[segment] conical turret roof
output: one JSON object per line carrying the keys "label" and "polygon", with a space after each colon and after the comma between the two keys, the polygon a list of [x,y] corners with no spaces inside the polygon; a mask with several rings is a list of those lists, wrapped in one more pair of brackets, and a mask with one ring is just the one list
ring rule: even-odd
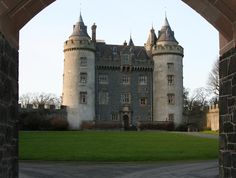
{"label": "conical turret roof", "polygon": [[167,18],[166,16],[165,19],[164,24],[159,32],[157,42],[166,41],[178,43],[174,36],[174,31],[172,31]]}
{"label": "conical turret roof", "polygon": [[76,36],[81,37],[86,37],[90,38],[87,32],[87,26],[84,24],[83,19],[81,13],[80,14],[79,21],[74,25],[73,32],[70,37]]}
{"label": "conical turret roof", "polygon": [[152,27],[149,34],[146,44],[149,45],[154,45],[155,44],[157,40],[157,36],[156,36],[154,28]]}

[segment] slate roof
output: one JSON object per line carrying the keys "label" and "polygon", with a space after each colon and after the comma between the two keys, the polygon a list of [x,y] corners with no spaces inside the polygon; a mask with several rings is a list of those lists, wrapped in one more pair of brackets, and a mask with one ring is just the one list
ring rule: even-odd
{"label": "slate roof", "polygon": [[97,58],[101,59],[106,58],[110,58],[119,57],[117,58],[121,57],[122,54],[133,54],[134,58],[134,59],[139,60],[150,60],[150,59],[147,54],[145,48],[141,46],[120,45],[116,45],[101,43],[97,42],[96,45],[96,54]]}
{"label": "slate roof", "polygon": [[87,32],[87,26],[84,24],[81,13],[79,19],[79,20],[74,27],[73,32],[70,37],[76,36],[81,37],[86,37],[90,38],[90,37]]}
{"label": "slate roof", "polygon": [[164,24],[159,32],[157,42],[166,41],[174,42],[178,43],[174,36],[174,31],[172,31],[168,21],[166,17],[164,23]]}

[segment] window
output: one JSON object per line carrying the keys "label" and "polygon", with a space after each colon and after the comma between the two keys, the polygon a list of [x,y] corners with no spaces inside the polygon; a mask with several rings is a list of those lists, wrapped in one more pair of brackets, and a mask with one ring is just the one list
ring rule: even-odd
{"label": "window", "polygon": [[147,98],[146,97],[142,97],[141,99],[140,97],[140,105],[143,106],[147,105]]}
{"label": "window", "polygon": [[131,98],[130,93],[125,93],[121,94],[121,103],[130,103]]}
{"label": "window", "polygon": [[87,92],[80,92],[80,103],[82,104],[86,104],[87,102]]}
{"label": "window", "polygon": [[108,104],[109,100],[109,93],[106,91],[100,91],[99,94],[99,103],[100,105],[104,105]]}
{"label": "window", "polygon": [[141,85],[147,85],[147,76],[145,75],[140,75],[138,81],[140,86]]}
{"label": "window", "polygon": [[174,85],[174,75],[167,75],[167,79],[169,87],[171,85]]}
{"label": "window", "polygon": [[80,60],[80,66],[87,66],[87,58],[85,57],[81,57]]}
{"label": "window", "polygon": [[125,75],[123,75],[122,78],[122,84],[130,84],[130,77]]}
{"label": "window", "polygon": [[104,74],[99,74],[99,84],[108,84],[108,75]]}
{"label": "window", "polygon": [[174,69],[174,63],[167,63],[167,67],[169,71],[173,71]]}
{"label": "window", "polygon": [[113,121],[117,121],[118,119],[118,113],[113,112],[112,115],[112,119]]}
{"label": "window", "polygon": [[172,93],[168,94],[167,93],[168,103],[169,104],[175,104],[175,95]]}
{"label": "window", "polygon": [[123,57],[123,64],[129,64],[130,63],[129,56],[126,54],[124,54]]}
{"label": "window", "polygon": [[84,83],[83,84],[87,83],[87,73],[80,73],[80,83]]}
{"label": "window", "polygon": [[170,121],[174,121],[174,114],[172,113],[168,115],[169,122]]}

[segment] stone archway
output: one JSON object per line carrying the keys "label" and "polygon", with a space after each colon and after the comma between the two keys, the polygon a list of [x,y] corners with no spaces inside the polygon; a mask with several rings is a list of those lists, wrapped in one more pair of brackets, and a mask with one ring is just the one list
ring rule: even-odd
{"label": "stone archway", "polygon": [[[1,167],[0,177],[18,177],[18,132],[17,127],[18,103],[18,54],[19,30],[31,19],[38,13],[56,0],[1,0],[0,3],[0,169]],[[236,108],[236,48],[236,0],[181,0],[184,2],[195,10],[217,29],[220,34],[220,79],[221,81],[220,102],[220,177],[236,177]]]}
{"label": "stone archway", "polygon": [[130,126],[129,121],[129,117],[126,113],[123,117],[123,121],[124,125],[123,123],[124,127],[124,130],[128,130],[129,128],[129,124]]}

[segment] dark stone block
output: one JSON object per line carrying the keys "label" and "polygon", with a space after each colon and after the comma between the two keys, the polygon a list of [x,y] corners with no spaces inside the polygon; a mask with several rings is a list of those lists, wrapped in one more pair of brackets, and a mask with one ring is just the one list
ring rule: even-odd
{"label": "dark stone block", "polygon": [[229,63],[228,75],[232,75],[231,74],[236,72],[236,55],[234,55],[230,58]]}
{"label": "dark stone block", "polygon": [[232,178],[236,178],[236,169],[234,168],[232,168],[231,171],[231,176]]}
{"label": "dark stone block", "polygon": [[231,98],[229,99],[228,100],[228,107],[234,106],[236,103],[236,102],[235,98]]}
{"label": "dark stone block", "polygon": [[228,74],[228,60],[222,60],[224,61],[220,61],[219,64],[219,75],[220,79],[227,76]]}
{"label": "dark stone block", "polygon": [[218,114],[223,115],[224,115],[228,113],[228,107],[227,103],[228,105],[228,101],[227,97],[220,97],[219,103],[220,113]]}
{"label": "dark stone block", "polygon": [[232,86],[236,85],[236,75],[235,73],[232,79]]}
{"label": "dark stone block", "polygon": [[232,159],[231,157],[232,161],[232,167],[236,169],[236,153],[234,154],[232,154]]}
{"label": "dark stone block", "polygon": [[231,133],[233,134],[227,134],[228,140],[228,142],[232,143],[236,143],[236,133]]}
{"label": "dark stone block", "polygon": [[220,149],[221,151],[222,149],[222,151],[227,149],[227,139],[225,134],[220,134],[219,136],[219,140],[221,144],[219,145]]}
{"label": "dark stone block", "polygon": [[224,171],[223,176],[223,178],[231,178],[231,169],[227,168],[224,168],[223,173]]}
{"label": "dark stone block", "polygon": [[228,150],[227,152],[222,152],[222,157],[223,159],[222,160],[224,167],[231,167],[231,154]]}
{"label": "dark stone block", "polygon": [[[220,90],[220,94],[223,95],[231,95],[232,93],[231,84],[231,80],[224,82],[221,84]],[[236,96],[236,91],[236,87],[235,86],[235,91],[233,89],[233,92],[235,92],[234,94],[235,94],[234,96]]]}
{"label": "dark stone block", "polygon": [[226,122],[225,124],[224,122],[223,129],[225,133],[229,133],[234,131],[234,125],[230,122]]}

